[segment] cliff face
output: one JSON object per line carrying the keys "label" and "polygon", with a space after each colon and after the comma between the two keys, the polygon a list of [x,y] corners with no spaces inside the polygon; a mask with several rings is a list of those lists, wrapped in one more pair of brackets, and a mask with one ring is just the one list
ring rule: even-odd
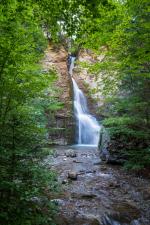
{"label": "cliff face", "polygon": [[86,63],[91,65],[97,62],[101,62],[105,56],[101,55],[98,57],[92,52],[89,50],[81,50],[79,54],[78,58],[74,71],[74,78],[78,84],[78,86],[82,89],[86,96],[88,100],[88,106],[92,114],[97,116],[97,118],[101,118],[102,114],[100,110],[103,105],[103,97],[100,91],[99,90],[99,82],[101,78],[102,74],[99,74],[97,78],[96,77],[96,76],[88,71],[88,69],[81,66],[80,63]]}
{"label": "cliff face", "polygon": [[[73,112],[73,103],[72,105],[73,93],[71,79],[68,73],[67,62],[67,58],[68,54],[65,49],[61,46],[57,46],[50,44],[45,52],[45,56],[42,62],[44,71],[48,71],[50,69],[56,70],[58,78],[54,85],[54,89],[56,90],[55,96],[64,106],[63,108],[58,110],[53,113],[47,111],[49,134],[49,138],[53,144],[58,144],[63,145],[70,144],[74,143],[75,123]],[[88,106],[92,114],[97,116],[99,119],[101,116],[97,109],[103,104],[103,98],[101,94],[97,94],[98,84],[96,79],[94,75],[88,73],[88,70],[80,66],[80,62],[84,62],[92,64],[98,60],[93,53],[87,50],[82,50],[79,54],[75,66],[73,73],[73,76],[79,86],[86,96],[88,101]]]}
{"label": "cliff face", "polygon": [[50,69],[53,69],[57,71],[57,74],[58,78],[54,85],[54,89],[56,90],[55,96],[58,100],[60,102],[64,105],[64,107],[58,110],[52,115],[52,113],[47,113],[49,124],[48,123],[49,131],[49,138],[52,142],[54,144],[59,144],[64,145],[68,144],[73,143],[74,133],[73,113],[72,112],[73,107],[72,106],[72,93],[70,80],[68,75],[67,62],[67,53],[63,47],[54,47],[56,46],[50,44],[45,52],[45,57],[42,62],[44,70],[47,71]]}

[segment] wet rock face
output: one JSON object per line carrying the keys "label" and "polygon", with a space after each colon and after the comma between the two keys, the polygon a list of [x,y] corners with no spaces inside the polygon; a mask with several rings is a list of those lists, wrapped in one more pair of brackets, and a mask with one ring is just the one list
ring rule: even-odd
{"label": "wet rock face", "polygon": [[100,135],[98,147],[100,154],[100,156],[101,160],[105,161],[107,164],[118,165],[123,165],[126,161],[126,157],[125,159],[124,153],[123,155],[120,149],[118,151],[117,146],[113,145],[113,148],[112,145],[112,139],[111,141],[109,135],[107,131],[104,127],[102,127],[100,133]]}
{"label": "wet rock face", "polygon": [[143,194],[143,198],[146,200],[150,200],[150,187],[146,188],[145,187]]}
{"label": "wet rock face", "polygon": [[[52,44],[50,44],[45,52],[45,57],[42,62],[43,69],[46,73],[47,72],[52,69],[54,69],[57,73],[58,78],[54,85],[54,89],[57,90],[57,93],[55,93],[55,97],[65,106],[63,108],[58,110],[53,113],[48,111],[46,113],[48,121],[48,125],[47,126],[49,129],[49,138],[53,144],[64,145],[68,144],[73,143],[74,135],[74,120],[72,116],[73,115],[72,110],[72,89],[69,76],[68,75],[67,60],[67,56],[68,54],[62,46],[56,46]],[[58,87],[59,87],[59,91],[58,92]]]}
{"label": "wet rock face", "polygon": [[78,217],[75,215],[70,215],[70,217],[66,218],[65,216],[61,215],[59,215],[59,217],[56,221],[57,225],[103,225],[97,220],[98,219],[93,217],[87,216],[87,217],[82,215],[78,215]]}
{"label": "wet rock face", "polygon": [[117,155],[111,155],[107,158],[106,162],[108,163],[106,164],[118,165],[122,165],[127,161],[122,157],[120,157],[120,156],[116,154]]}
{"label": "wet rock face", "polygon": [[140,210],[133,204],[131,204],[127,202],[118,202],[118,204],[114,205],[113,206],[115,212],[114,213],[111,217],[116,221],[120,222],[121,223],[131,223],[132,221],[133,220],[138,219],[140,216]]}
{"label": "wet rock face", "polygon": [[[61,46],[50,44],[45,53],[45,57],[42,62],[43,69],[46,73],[49,69],[55,69],[58,75],[58,79],[55,84],[55,88],[59,87],[59,91],[57,95],[58,100],[64,104],[64,108],[59,110],[51,115],[51,113],[47,111],[48,122],[49,120],[48,126],[49,130],[49,138],[53,144],[65,145],[69,144],[74,143],[75,129],[75,121],[73,117],[73,109],[72,105],[73,93],[72,83],[69,74],[68,75],[69,63],[67,62],[68,54],[65,49]],[[97,112],[97,105],[102,103],[101,95],[96,94],[92,94],[97,87],[97,83],[94,75],[88,74],[87,70],[80,67],[77,63],[74,69],[73,76],[79,85],[82,90],[87,94],[90,112],[94,114],[97,113],[97,119],[100,115]],[[96,56],[91,51],[81,50],[78,55],[78,60],[81,62],[89,62],[91,63],[102,60],[102,58],[95,58]],[[50,129],[52,128],[58,128],[56,129]]]}

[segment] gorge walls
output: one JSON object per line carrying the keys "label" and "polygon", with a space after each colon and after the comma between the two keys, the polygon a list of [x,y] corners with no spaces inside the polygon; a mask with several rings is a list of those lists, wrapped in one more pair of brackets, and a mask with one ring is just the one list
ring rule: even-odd
{"label": "gorge walls", "polygon": [[59,108],[61,109],[56,110],[55,113],[48,111],[46,113],[48,120],[49,135],[49,139],[52,144],[57,144],[64,145],[69,144],[73,142],[74,134],[74,121],[72,111],[72,93],[70,84],[70,80],[68,75],[67,60],[67,53],[63,47],[61,46],[55,46],[54,44],[50,44],[45,52],[45,56],[42,62],[44,71],[46,72],[47,71],[53,69],[56,71],[57,75],[57,79],[54,83],[54,89],[52,92],[50,89],[49,95],[54,95],[58,102],[59,101],[62,105],[63,106]]}
{"label": "gorge walls", "polygon": [[[50,43],[45,53],[45,57],[42,61],[43,69],[46,73],[49,70],[54,69],[56,72],[58,77],[54,84],[54,93],[50,90],[49,95],[54,94],[56,98],[61,104],[62,102],[63,107],[54,112],[48,111],[46,113],[48,119],[49,137],[50,143],[64,145],[71,144],[75,142],[75,119],[73,113],[73,93],[72,82],[70,77],[68,73],[68,69],[67,60],[68,54],[66,50],[65,50],[63,46],[55,45]],[[98,120],[102,117],[97,109],[102,105],[102,96],[99,94],[97,94],[97,90],[98,86],[94,75],[90,74],[87,69],[83,67],[79,64],[85,62],[93,64],[97,59],[93,53],[87,50],[80,50],[77,61],[76,60],[74,70],[73,77],[77,83],[80,89],[84,91],[86,98],[87,96],[89,111],[96,116]]]}

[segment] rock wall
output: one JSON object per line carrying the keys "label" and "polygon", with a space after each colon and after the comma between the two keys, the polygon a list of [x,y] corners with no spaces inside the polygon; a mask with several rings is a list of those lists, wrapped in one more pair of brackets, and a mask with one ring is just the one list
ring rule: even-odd
{"label": "rock wall", "polygon": [[92,52],[89,50],[81,49],[83,50],[80,50],[74,71],[74,78],[78,84],[78,85],[84,92],[88,100],[88,106],[90,110],[91,113],[97,116],[98,119],[101,119],[102,115],[102,114],[99,110],[103,105],[103,97],[101,93],[99,91],[99,84],[100,75],[98,76],[99,78],[96,78],[96,76],[88,71],[88,69],[81,66],[80,63],[86,63],[91,65],[97,62],[99,62],[103,60],[104,56],[102,55],[101,55],[98,57]]}
{"label": "rock wall", "polygon": [[57,144],[64,145],[69,144],[74,142],[74,124],[72,100],[72,91],[70,79],[68,74],[67,63],[67,53],[63,47],[58,45],[56,46],[52,44],[50,44],[45,52],[45,56],[42,62],[43,68],[46,71],[53,69],[57,71],[58,78],[57,80],[54,84],[54,89],[56,90],[55,97],[65,106],[61,109],[60,109],[53,114],[49,112],[46,112],[48,118],[49,138],[52,143],[53,144]]}
{"label": "rock wall", "polygon": [[[50,43],[46,51],[45,52],[45,56],[42,62],[43,67],[44,71],[49,71],[47,70],[53,69],[57,71],[58,78],[54,85],[56,90],[55,95],[60,102],[64,104],[63,108],[55,112],[53,115],[49,112],[47,112],[49,133],[49,140],[54,144],[66,145],[69,144],[74,143],[75,125],[75,121],[73,113],[73,106],[72,102],[73,96],[72,84],[71,79],[68,73],[67,62],[68,53],[63,46],[55,45]],[[103,97],[98,91],[98,83],[95,77],[95,75],[89,74],[88,70],[80,65],[80,62],[90,63],[91,64],[102,60],[104,56],[97,57],[95,54],[88,50],[80,50],[78,55],[78,59],[76,60],[75,67],[73,72],[73,76],[76,81],[81,89],[82,89],[88,100],[88,106],[92,115],[96,115],[97,119],[101,119],[101,113],[96,109],[99,109],[103,103]]]}

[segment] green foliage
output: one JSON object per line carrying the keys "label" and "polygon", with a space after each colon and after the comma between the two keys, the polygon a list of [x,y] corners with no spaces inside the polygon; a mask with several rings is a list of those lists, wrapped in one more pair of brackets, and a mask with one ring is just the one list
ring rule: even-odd
{"label": "green foliage", "polygon": [[[99,85],[97,89],[104,97],[103,113],[108,117],[104,121],[104,126],[108,127],[113,142],[116,141],[116,145],[114,147],[120,151],[125,151],[128,159],[132,166],[149,166],[149,151],[147,150],[149,146],[150,129],[149,113],[150,115],[150,91],[149,93],[150,81],[149,77],[150,71],[150,67],[149,60],[150,56],[149,45],[149,27],[148,23],[149,19],[149,5],[148,0],[142,1],[138,0],[134,1],[130,1],[108,1],[110,4],[102,4],[98,3],[96,16],[91,19],[90,21],[88,17],[86,21],[82,26],[82,28],[85,32],[85,26],[87,31],[84,35],[85,38],[79,41],[87,48],[93,49],[97,55],[103,55],[103,58],[101,62],[97,61],[95,64],[83,65],[88,68],[89,73],[95,74],[96,80]],[[98,109],[101,113],[102,108]]]}
{"label": "green foliage", "polygon": [[142,169],[145,167],[149,167],[150,163],[150,152],[148,147],[149,145],[149,140],[150,132],[146,125],[145,127],[143,118],[139,118],[123,116],[121,117],[115,116],[117,117],[111,117],[107,119],[104,120],[103,123],[107,128],[111,137],[113,143],[110,149],[111,152],[114,149],[126,159],[128,159],[124,165],[124,168],[127,169],[137,170]]}
{"label": "green foliage", "polygon": [[125,163],[124,168],[127,169],[131,169],[135,171],[138,170],[142,169],[146,167],[149,167],[150,163],[150,149],[148,148],[146,149],[133,149],[129,151],[124,153],[128,158],[129,160]]}
{"label": "green foliage", "polygon": [[[141,124],[144,124],[144,121],[141,119],[133,117],[128,117],[124,116],[120,117],[116,116],[117,117],[111,117],[107,119],[104,120],[103,123],[108,129],[111,135],[116,137],[123,136],[126,138],[134,139],[134,141],[139,139],[140,142],[145,141],[145,145],[147,141],[147,145],[148,144],[149,136],[149,129],[146,129],[146,126],[145,129],[141,130]],[[144,129],[144,126],[143,127]]]}
{"label": "green foliage", "polygon": [[[33,162],[34,158],[26,159],[21,156],[22,159],[18,160],[15,168],[13,174],[7,174],[7,171],[1,170],[1,190],[3,191],[2,200],[0,205],[2,212],[0,215],[3,224],[19,225],[32,224],[52,224],[52,219],[57,210],[55,203],[52,202],[50,194],[54,191],[56,192],[57,185],[56,180],[56,176],[53,172],[49,172],[45,169],[41,167],[37,161]],[[11,180],[11,175],[13,176],[13,183]]]}
{"label": "green foliage", "polygon": [[58,102],[53,101],[55,102],[51,102],[51,103],[48,107],[49,110],[54,111],[54,112],[63,108],[64,104],[60,102],[56,101]]}
{"label": "green foliage", "polygon": [[12,225],[32,225],[53,224],[53,216],[56,211],[55,205],[51,200],[52,193],[57,191],[57,182],[56,175],[42,166],[41,162],[47,153],[40,148],[47,143],[47,119],[45,113],[46,109],[51,106],[50,110],[54,108],[54,101],[57,106],[60,104],[52,96],[48,96],[49,88],[53,86],[53,82],[56,78],[56,73],[51,70],[48,72],[43,72],[39,62],[42,58],[47,45],[47,41],[44,37],[41,25],[42,21],[39,14],[39,5],[29,0],[25,2],[21,1],[2,1],[1,5],[0,26],[0,62],[0,128],[0,179],[1,199],[0,204],[1,212],[0,216],[3,224]]}
{"label": "green foliage", "polygon": [[[71,51],[76,52],[80,46],[92,49],[97,55],[104,53],[104,59],[94,65],[88,65],[90,73],[94,73],[99,83],[99,89],[106,99],[105,103],[108,119],[105,119],[104,124],[109,129],[112,140],[118,141],[122,146],[115,146],[120,150],[128,157],[127,168],[138,169],[149,165],[149,107],[150,103],[149,86],[149,74],[150,70],[149,57],[149,4],[148,0],[140,1],[141,0],[132,1],[98,0],[94,1],[84,0],[61,0],[57,1],[53,0],[29,0],[25,1],[13,0],[2,0],[0,7],[0,63],[0,131],[1,189],[2,193],[0,206],[2,210],[1,218],[4,225],[32,225],[53,224],[53,216],[56,211],[55,205],[51,200],[51,194],[57,190],[56,175],[51,171],[47,171],[41,164],[41,160],[50,151],[40,149],[48,142],[46,125],[49,118],[47,114],[50,113],[52,118],[58,110],[64,106],[57,100],[52,87],[57,74],[53,71],[43,72],[39,62],[42,59],[47,42],[43,34],[43,30],[49,38],[56,42],[62,40],[62,36],[72,42]],[[49,130],[56,130],[49,126]]]}

